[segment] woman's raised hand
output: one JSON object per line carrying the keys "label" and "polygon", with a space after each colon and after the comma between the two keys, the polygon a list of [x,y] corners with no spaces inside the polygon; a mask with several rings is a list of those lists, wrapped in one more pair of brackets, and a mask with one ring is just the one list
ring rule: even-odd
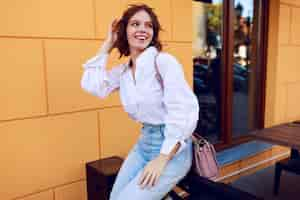
{"label": "woman's raised hand", "polygon": [[107,39],[113,44],[117,39],[117,26],[118,20],[116,17],[111,23],[109,26],[108,34]]}
{"label": "woman's raised hand", "polygon": [[114,47],[114,45],[117,39],[117,26],[118,20],[116,17],[109,25],[108,30],[107,37],[103,44],[102,49],[102,51],[109,52],[107,53],[111,52],[111,51]]}

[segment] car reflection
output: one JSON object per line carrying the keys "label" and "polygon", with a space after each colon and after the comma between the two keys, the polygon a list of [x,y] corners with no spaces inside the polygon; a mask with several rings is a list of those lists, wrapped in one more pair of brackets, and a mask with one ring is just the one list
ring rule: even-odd
{"label": "car reflection", "polygon": [[[212,85],[216,84],[215,81],[221,82],[220,81],[222,80],[216,80],[216,78],[212,76],[218,76],[219,79],[220,75],[215,75],[212,68],[205,64],[194,64],[194,70],[193,74],[194,78],[194,92],[197,94],[204,94],[210,92],[211,92],[212,86]],[[248,91],[248,79],[250,71],[249,71],[248,67],[242,65],[238,63],[234,63],[233,66],[233,87],[235,92],[242,92],[247,93]],[[222,70],[220,69],[219,69],[220,72]],[[219,67],[221,68],[221,66],[217,66]]]}
{"label": "car reflection", "polygon": [[[215,133],[220,133],[221,109],[221,94],[222,84],[221,79],[222,69],[222,65],[220,57],[216,57],[216,58],[209,61],[200,58],[194,59],[194,70],[193,74],[194,78],[194,92],[198,98],[199,106],[200,106],[199,119],[201,119],[198,124],[196,131],[200,132],[209,138],[214,137],[210,139],[215,142],[217,139],[217,134]],[[243,65],[236,62],[233,65],[233,92],[247,94],[248,92],[248,79],[250,71],[248,67]]]}

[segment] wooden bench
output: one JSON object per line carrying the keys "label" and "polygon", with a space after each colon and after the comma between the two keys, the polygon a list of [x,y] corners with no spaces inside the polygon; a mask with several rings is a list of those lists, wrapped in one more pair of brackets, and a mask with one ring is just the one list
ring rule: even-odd
{"label": "wooden bench", "polygon": [[299,151],[295,149],[292,149],[291,151],[291,155],[290,157],[277,162],[276,162],[275,166],[274,185],[273,191],[275,195],[278,195],[280,184],[280,179],[282,170],[284,170],[300,175],[300,158]]}
{"label": "wooden bench", "polygon": [[262,200],[262,198],[257,197],[254,195],[249,193],[233,187],[227,184],[219,182],[215,182],[203,177],[201,177],[190,171],[186,177],[176,185],[190,194],[185,197],[180,197],[174,190],[170,192],[170,196],[171,196],[173,200],[184,200],[182,199],[191,200],[220,200],[218,199],[227,200]]}
{"label": "wooden bench", "polygon": [[[212,200],[216,199],[229,200],[235,200],[239,199],[248,200],[258,200],[260,199],[248,193],[232,187],[232,186],[222,183],[214,182],[202,177],[198,176],[191,171],[190,171],[185,178],[180,181],[174,189],[168,194],[175,200],[189,199],[190,200],[205,200],[207,199]],[[86,163],[87,186],[88,200],[108,200],[114,182],[117,174],[124,159],[115,156],[111,157],[97,160],[92,162]],[[178,191],[185,191],[185,195],[179,195]]]}

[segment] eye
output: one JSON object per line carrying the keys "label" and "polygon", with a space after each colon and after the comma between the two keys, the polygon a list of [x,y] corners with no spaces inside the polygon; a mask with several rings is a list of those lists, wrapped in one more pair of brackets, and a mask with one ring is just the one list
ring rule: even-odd
{"label": "eye", "polygon": [[153,28],[153,25],[150,23],[146,25],[150,28]]}
{"label": "eye", "polygon": [[140,24],[138,22],[134,22],[130,25],[134,26],[138,26]]}

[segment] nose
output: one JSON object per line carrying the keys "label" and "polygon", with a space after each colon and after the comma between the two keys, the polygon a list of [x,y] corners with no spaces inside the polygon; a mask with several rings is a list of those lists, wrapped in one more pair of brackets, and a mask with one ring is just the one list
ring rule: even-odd
{"label": "nose", "polygon": [[146,32],[147,29],[145,25],[144,24],[140,24],[142,25],[138,26],[138,30],[144,32]]}

